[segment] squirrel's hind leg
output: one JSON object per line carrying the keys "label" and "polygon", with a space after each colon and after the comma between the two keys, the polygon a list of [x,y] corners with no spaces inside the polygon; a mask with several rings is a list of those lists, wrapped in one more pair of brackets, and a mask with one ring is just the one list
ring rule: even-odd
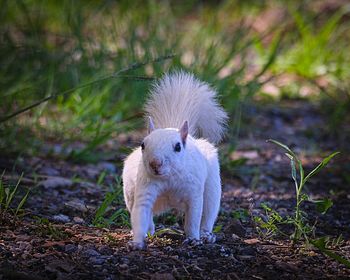
{"label": "squirrel's hind leg", "polygon": [[216,239],[215,235],[212,233],[213,227],[219,211],[220,206],[221,190],[221,183],[220,176],[218,168],[214,168],[210,170],[210,174],[208,176],[205,185],[203,201],[203,210],[202,214],[200,230],[201,234],[201,239],[206,243],[215,243]]}

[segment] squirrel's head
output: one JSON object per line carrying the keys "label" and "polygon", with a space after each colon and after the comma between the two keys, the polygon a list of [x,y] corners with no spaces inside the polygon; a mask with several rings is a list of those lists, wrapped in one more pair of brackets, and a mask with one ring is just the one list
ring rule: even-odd
{"label": "squirrel's head", "polygon": [[143,163],[148,174],[155,177],[167,177],[177,170],[183,164],[187,138],[188,134],[188,123],[186,120],[180,129],[173,128],[159,129],[155,129],[151,118],[149,118],[149,123],[148,136],[145,137],[141,145]]}

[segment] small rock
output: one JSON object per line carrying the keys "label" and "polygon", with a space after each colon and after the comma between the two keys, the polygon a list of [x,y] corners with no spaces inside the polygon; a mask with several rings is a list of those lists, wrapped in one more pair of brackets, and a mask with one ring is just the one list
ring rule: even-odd
{"label": "small rock", "polygon": [[100,257],[92,257],[90,258],[89,259],[89,260],[92,264],[97,265],[102,265],[105,261],[105,259]]}
{"label": "small rock", "polygon": [[101,255],[96,251],[97,250],[92,249],[88,249],[84,251],[83,255],[89,257],[96,257]]}
{"label": "small rock", "polygon": [[90,166],[83,169],[83,170],[85,174],[86,174],[88,178],[92,179],[96,179],[98,176],[100,172],[98,168],[95,166]]}
{"label": "small rock", "polygon": [[103,255],[110,255],[114,252],[112,250],[109,246],[101,245],[103,246],[99,246],[97,249],[98,252]]}
{"label": "small rock", "polygon": [[101,170],[104,170],[109,172],[110,173],[116,173],[117,170],[115,165],[109,162],[101,162],[98,164],[98,168]]}
{"label": "small rock", "polygon": [[241,239],[240,238],[239,236],[233,233],[232,236],[231,236],[234,241],[237,240]]}
{"label": "small rock", "polygon": [[241,260],[250,260],[256,257],[253,256],[251,255],[238,255],[237,257]]}
{"label": "small rock", "polygon": [[120,263],[119,268],[123,270],[126,270],[130,267],[126,264],[121,264]]}
{"label": "small rock", "polygon": [[79,217],[75,216],[73,219],[74,222],[78,224],[85,224],[85,223],[84,219],[83,219]]}
{"label": "small rock", "polygon": [[40,169],[39,173],[42,174],[50,176],[59,176],[60,174],[60,172],[58,170],[51,167],[45,166]]}
{"label": "small rock", "polygon": [[88,209],[84,202],[80,200],[76,199],[70,201],[65,203],[65,207],[66,206],[75,210],[77,210],[83,212],[87,212],[88,210]]}
{"label": "small rock", "polygon": [[73,244],[68,244],[64,247],[66,248],[64,249],[66,253],[75,253],[73,252],[77,251],[77,247]]}
{"label": "small rock", "polygon": [[87,188],[88,190],[91,189],[94,191],[95,189],[95,193],[99,191],[96,191],[96,184],[95,184],[91,182],[85,181],[81,181],[83,182],[79,182],[79,186],[83,188]]}
{"label": "small rock", "polygon": [[[123,258],[122,256],[121,261],[122,263],[127,265],[131,262],[130,261],[128,258]],[[120,253],[116,254],[119,255],[119,254]]]}
{"label": "small rock", "polygon": [[55,215],[53,216],[53,220],[59,222],[66,223],[70,222],[70,218],[67,216],[63,214],[58,214],[60,215]]}
{"label": "small rock", "polygon": [[42,186],[47,189],[53,188],[57,188],[59,187],[63,188],[67,187],[71,187],[73,184],[72,180],[66,178],[60,177],[52,177],[54,178],[49,178],[45,180],[40,182],[39,185]]}

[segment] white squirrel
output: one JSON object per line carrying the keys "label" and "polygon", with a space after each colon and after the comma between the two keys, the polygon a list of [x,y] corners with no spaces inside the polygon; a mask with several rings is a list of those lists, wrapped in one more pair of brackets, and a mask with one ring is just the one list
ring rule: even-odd
{"label": "white squirrel", "polygon": [[171,74],[167,74],[153,85],[149,98],[145,106],[145,110],[149,120],[149,134],[144,139],[140,147],[136,148],[125,160],[123,172],[124,196],[127,208],[131,215],[131,222],[133,234],[133,240],[128,243],[129,250],[138,250],[146,248],[145,239],[147,232],[153,235],[155,228],[152,216],[173,208],[186,212],[184,229],[187,243],[198,244],[202,241],[209,243],[215,242],[215,236],[212,231],[220,207],[221,189],[220,171],[217,150],[214,145],[222,139],[228,114],[216,102],[216,91],[207,84],[197,79],[191,74],[183,72],[176,72]]}

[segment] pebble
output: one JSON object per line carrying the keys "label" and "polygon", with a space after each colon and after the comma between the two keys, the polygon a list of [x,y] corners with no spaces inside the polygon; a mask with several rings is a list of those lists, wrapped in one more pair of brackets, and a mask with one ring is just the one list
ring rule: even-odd
{"label": "pebble", "polygon": [[85,256],[92,257],[96,257],[101,255],[95,250],[93,249],[88,249],[84,251],[83,254]]}
{"label": "pebble", "polygon": [[52,177],[54,178],[49,178],[45,180],[40,182],[39,185],[42,186],[47,189],[56,188],[68,188],[72,186],[73,184],[72,180],[66,178],[60,177]]}
{"label": "pebble", "polygon": [[241,238],[239,236],[233,233],[231,237],[234,241],[238,240]]}
{"label": "pebble", "polygon": [[84,202],[80,200],[76,199],[69,201],[65,203],[65,207],[66,206],[69,208],[83,212],[87,212],[88,210],[88,209]]}
{"label": "pebble", "polygon": [[111,173],[116,173],[117,171],[116,166],[113,164],[109,162],[100,162],[98,165],[98,167],[99,169],[107,171]]}
{"label": "pebble", "polygon": [[101,270],[102,268],[102,266],[98,264],[94,265],[93,264],[94,269]]}
{"label": "pebble", "polygon": [[76,251],[77,251],[77,246],[76,246],[73,244],[67,244],[65,247],[64,251],[68,253],[72,253]]}
{"label": "pebble", "polygon": [[239,255],[237,256],[240,260],[244,260],[242,261],[246,260],[250,260],[254,258],[254,256],[248,255]]}
{"label": "pebble", "polygon": [[63,214],[57,214],[59,215],[54,215],[53,218],[53,220],[59,222],[66,223],[70,222],[70,218],[67,216]]}
{"label": "pebble", "polygon": [[98,257],[93,257],[89,258],[89,260],[92,264],[97,265],[101,265],[105,262],[105,258],[101,257],[96,256]]}
{"label": "pebble", "polygon": [[98,176],[100,172],[95,166],[90,166],[85,168],[84,167],[84,171],[88,178],[92,179],[96,179]]}
{"label": "pebble", "polygon": [[60,172],[58,170],[51,167],[45,166],[44,168],[43,166],[40,170],[40,174],[42,174],[50,176],[59,176],[60,174]]}
{"label": "pebble", "polygon": [[123,270],[126,270],[130,267],[126,264],[121,264],[120,263],[119,268]]}
{"label": "pebble", "polygon": [[79,217],[75,216],[73,219],[74,223],[81,224],[85,224],[85,220]]}
{"label": "pebble", "polygon": [[130,262],[131,261],[127,258],[121,258],[120,261],[124,264],[128,265]]}

